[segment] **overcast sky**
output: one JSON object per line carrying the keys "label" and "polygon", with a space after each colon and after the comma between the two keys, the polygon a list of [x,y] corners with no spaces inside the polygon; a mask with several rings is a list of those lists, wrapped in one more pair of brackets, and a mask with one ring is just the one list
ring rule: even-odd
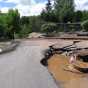
{"label": "overcast sky", "polygon": [[[45,6],[45,5],[47,1],[48,0],[0,0],[0,10],[3,12],[7,12],[9,8],[10,10],[11,8],[14,9],[18,9],[21,15],[23,16],[36,15],[40,14],[40,13]],[[75,0],[75,5],[77,10],[78,9],[85,10],[83,9],[88,10],[88,0]]]}

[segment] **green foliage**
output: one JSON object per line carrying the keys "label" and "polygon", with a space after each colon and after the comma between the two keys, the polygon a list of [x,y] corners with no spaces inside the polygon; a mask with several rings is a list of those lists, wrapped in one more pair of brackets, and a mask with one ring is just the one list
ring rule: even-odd
{"label": "green foliage", "polygon": [[29,23],[29,17],[25,16],[22,16],[20,19],[21,25],[25,25],[24,24],[28,25]]}
{"label": "green foliage", "polygon": [[52,10],[51,1],[49,0],[48,1],[46,5],[46,9],[45,9],[47,13],[50,13]]}
{"label": "green foliage", "polygon": [[72,22],[72,18],[74,13],[74,1],[72,0],[55,0],[55,12],[57,16],[57,19],[61,22],[68,22],[68,21]]}
{"label": "green foliage", "polygon": [[52,5],[50,0],[48,0],[48,3],[47,1],[46,6],[41,13],[41,15],[37,16],[26,16],[20,17],[20,15],[18,11],[19,10],[13,10],[11,9],[7,12],[9,13],[1,13],[0,11],[0,38],[3,38],[1,37],[7,38],[14,39],[15,35],[17,38],[22,37],[20,38],[26,37],[30,34],[28,33],[35,32],[43,32],[48,34],[49,35],[60,31],[64,32],[63,31],[67,32],[65,31],[77,31],[75,30],[81,31],[81,29],[79,27],[75,28],[77,26],[73,27],[73,25],[69,25],[71,26],[69,28],[68,24],[66,28],[64,25],[55,25],[58,23],[69,23],[69,22],[74,24],[74,23],[78,22],[83,24],[80,25],[82,25],[84,30],[87,31],[88,31],[88,11],[79,11],[81,10],[75,11],[74,8],[75,8],[74,4],[74,0],[54,0],[54,5]]}
{"label": "green foliage", "polygon": [[83,30],[88,32],[88,20],[85,21],[81,23],[81,24],[83,28]]}
{"label": "green foliage", "polygon": [[58,20],[55,14],[53,9],[51,8],[53,8],[51,4],[50,0],[48,0],[47,4],[46,5],[45,9],[43,9],[43,11],[41,13],[41,17],[44,21],[51,22],[58,22]]}
{"label": "green foliage", "polygon": [[14,39],[15,33],[19,33],[20,29],[21,31],[20,24],[20,15],[18,11],[19,10],[12,10],[12,9],[8,11],[10,12],[6,13],[0,13],[0,26],[2,30],[2,27],[5,33],[5,37],[7,38]]}
{"label": "green foliage", "polygon": [[74,21],[76,22],[80,22],[84,19],[81,18],[83,18],[83,14],[82,11],[79,11],[79,10],[75,12],[75,14]]}
{"label": "green foliage", "polygon": [[30,25],[29,23],[29,28],[31,31],[32,32],[41,32],[41,27],[43,23],[44,25],[44,21],[39,17],[41,16],[30,16],[29,19]]}
{"label": "green foliage", "polygon": [[48,34],[48,35],[57,31],[57,25],[54,23],[46,23],[48,24],[43,24],[41,28],[42,32],[44,32]]}
{"label": "green foliage", "polygon": [[45,23],[44,22],[40,17],[41,16],[34,16],[26,17],[28,16],[23,16],[23,18],[22,16],[20,20],[21,24],[21,31],[19,33],[19,37],[26,37],[30,34],[28,33],[35,32],[41,32],[41,25]]}
{"label": "green foliage", "polygon": [[20,15],[18,11],[19,10],[9,10],[8,15],[8,23],[7,21],[8,26],[8,30],[12,32],[13,34],[15,32],[16,33],[20,31]]}
{"label": "green foliage", "polygon": [[5,37],[6,35],[6,30],[5,32],[6,27],[5,26],[1,24],[0,27],[0,39]]}
{"label": "green foliage", "polygon": [[41,14],[41,17],[44,21],[49,22],[58,22],[57,16],[55,14],[53,9],[50,13],[47,13],[44,9]]}
{"label": "green foliage", "polygon": [[82,17],[82,21],[88,20],[88,11],[81,11],[83,16]]}
{"label": "green foliage", "polygon": [[0,40],[2,38],[6,38],[7,36],[6,37],[7,29],[7,15],[2,13],[0,13]]}
{"label": "green foliage", "polygon": [[20,38],[25,37],[29,36],[28,35],[31,31],[30,27],[29,29],[30,20],[29,22],[29,17],[25,16],[24,16],[20,18],[20,25],[21,23],[20,27],[21,25],[21,30],[18,35]]}
{"label": "green foliage", "polygon": [[27,37],[30,32],[27,25],[23,25],[22,28],[23,29],[19,32],[18,37],[23,38]]}

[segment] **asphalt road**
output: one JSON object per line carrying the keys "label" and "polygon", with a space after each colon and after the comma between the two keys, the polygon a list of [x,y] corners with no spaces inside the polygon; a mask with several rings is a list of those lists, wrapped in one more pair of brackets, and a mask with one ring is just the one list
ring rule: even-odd
{"label": "asphalt road", "polygon": [[31,41],[31,43],[27,41],[23,41],[20,45],[15,51],[8,53],[0,55],[0,88],[57,88],[57,87],[52,77],[49,73],[47,69],[48,68],[43,67],[40,63],[40,60],[43,56],[41,52],[42,52],[43,48],[43,47],[39,45],[39,44],[35,42],[33,44]]}

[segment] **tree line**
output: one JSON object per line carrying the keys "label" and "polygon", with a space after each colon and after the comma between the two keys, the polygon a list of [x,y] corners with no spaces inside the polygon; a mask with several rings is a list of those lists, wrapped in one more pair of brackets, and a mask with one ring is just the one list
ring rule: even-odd
{"label": "tree line", "polygon": [[43,20],[41,20],[40,16],[24,16],[20,17],[20,15],[17,9],[15,10],[11,9],[7,12],[9,13],[1,13],[0,11],[0,39],[4,39],[5,38],[9,39],[20,38],[26,37],[32,32],[40,32],[41,31],[40,28],[41,30],[41,25],[44,23]]}
{"label": "tree line", "polygon": [[[75,9],[75,5],[74,0],[54,0],[54,4],[53,6],[51,0],[48,0],[48,4],[47,2],[46,6],[45,10],[44,8],[41,14],[41,18],[48,23],[45,23],[42,27],[43,30],[48,33],[51,31],[53,31],[50,33],[56,32],[56,33],[60,31],[64,32],[65,30],[66,32],[66,28],[64,31],[63,25],[70,23],[73,23],[68,30],[69,32],[74,30],[75,31],[88,31],[88,12],[87,10],[81,11],[82,10],[77,10]],[[59,26],[55,24],[59,24],[57,23],[64,23],[60,25],[62,26],[59,25]],[[78,27],[79,26],[81,27],[75,28],[75,25],[76,27],[78,23]],[[72,27],[73,25],[74,27]]]}
{"label": "tree line", "polygon": [[[74,0],[54,0],[54,4],[52,6],[52,2],[49,0],[48,1],[46,4],[46,7],[42,10],[41,14],[37,16],[24,16],[20,17],[20,14],[17,9],[15,10],[11,9],[7,12],[9,13],[4,13],[0,12],[0,39],[5,39],[3,38],[8,39],[21,38],[26,37],[32,32],[41,32],[46,33],[48,34],[54,32],[52,33],[56,33],[60,31],[64,31],[65,30],[58,28],[60,27],[55,24],[60,23],[81,23],[79,24],[83,25],[83,29],[80,29],[80,31],[88,31],[88,11],[84,10],[86,11],[77,10],[76,12],[75,7]],[[68,30],[71,31],[71,29]]]}

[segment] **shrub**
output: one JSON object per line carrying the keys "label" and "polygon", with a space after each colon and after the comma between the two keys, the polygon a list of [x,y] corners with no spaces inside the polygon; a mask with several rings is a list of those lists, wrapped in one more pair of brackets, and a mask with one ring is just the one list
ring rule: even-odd
{"label": "shrub", "polygon": [[85,21],[81,24],[84,30],[84,31],[88,31],[88,20]]}
{"label": "shrub", "polygon": [[57,31],[57,25],[54,23],[46,23],[48,24],[43,24],[41,28],[42,32],[47,33],[45,34],[49,35],[53,33],[56,33]]}

